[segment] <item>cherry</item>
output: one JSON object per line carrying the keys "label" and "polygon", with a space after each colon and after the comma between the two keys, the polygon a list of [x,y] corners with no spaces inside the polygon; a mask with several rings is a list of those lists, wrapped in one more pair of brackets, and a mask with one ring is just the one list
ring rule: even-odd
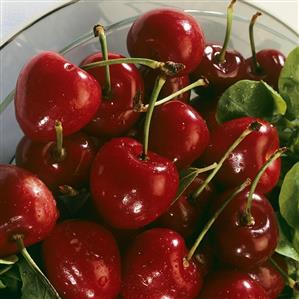
{"label": "cherry", "polygon": [[[183,76],[172,77],[168,77],[160,93],[159,99],[161,99],[168,96],[181,89],[189,85],[190,84],[188,75],[181,75]],[[149,99],[155,83],[155,81],[159,73],[157,70],[153,70],[149,68],[145,67],[141,67],[140,72],[143,78],[145,86],[145,103]],[[190,98],[190,91],[183,93],[174,99],[179,100],[183,102],[188,103]]]}
{"label": "cherry", "polygon": [[205,77],[210,83],[210,90],[213,90],[213,95],[219,95],[230,86],[236,82],[242,79],[244,72],[244,64],[245,60],[243,56],[238,51],[234,50],[227,50],[232,24],[233,6],[236,0],[232,0],[227,10],[227,25],[226,34],[223,46],[217,44],[207,43],[204,49],[203,57],[201,62],[191,76],[194,78]]}
{"label": "cherry", "polygon": [[56,120],[60,120],[64,128],[64,136],[69,135],[78,131],[86,125],[92,119],[100,105],[101,101],[101,91],[98,84],[94,78],[87,73],[68,61],[63,57],[57,53],[48,51],[40,53],[31,59],[23,68],[19,75],[16,88],[15,105],[16,117],[21,128],[27,137],[33,140],[40,141],[47,141],[55,139],[55,134],[54,125]]}
{"label": "cherry", "polygon": [[98,224],[91,222],[79,220],[72,220],[58,224],[44,242],[42,247],[43,257],[47,274],[50,280],[64,299],[83,299],[87,298],[108,299],[114,299],[120,291],[120,258],[118,249],[115,241],[111,233]]}
{"label": "cherry", "polygon": [[143,157],[143,146],[132,138],[116,138],[108,142],[99,150],[92,167],[90,184],[93,200],[99,212],[108,223],[114,227],[130,229],[141,227],[151,222],[167,210],[171,202],[175,197],[178,186],[178,174],[176,168],[169,160],[151,152],[147,153],[146,158]]}
{"label": "cherry", "polygon": [[200,294],[199,299],[240,299],[238,298],[247,299],[269,299],[263,288],[256,282],[250,278],[247,274],[240,272],[236,270],[224,270],[215,272],[209,276],[205,282],[203,290]]}
{"label": "cherry", "polygon": [[[262,125],[259,130],[254,132],[239,144],[224,163],[217,175],[217,180],[227,187],[233,187],[241,183],[247,178],[253,178],[257,175],[258,171],[270,155],[278,149],[279,143],[278,133],[275,127],[266,121],[249,117],[242,117],[221,124],[216,130],[211,132],[210,139],[210,143],[203,157],[203,161],[208,165],[215,161],[218,161],[233,142],[249,124],[256,120]],[[258,191],[265,193],[270,191],[276,184],[279,178],[281,161],[278,159],[271,163],[263,175],[258,185]]]}
{"label": "cherry", "polygon": [[31,173],[16,166],[2,164],[0,167],[0,251],[0,257],[15,253],[18,251],[16,243],[14,241],[14,237],[18,235],[21,236],[26,246],[36,243],[44,239],[53,228],[58,217],[55,201],[50,191],[41,180]]}
{"label": "cherry", "polygon": [[170,60],[184,64],[186,69],[180,74],[187,74],[194,70],[200,62],[202,58],[204,45],[204,36],[202,31],[196,20],[190,15],[178,10],[167,8],[162,8],[149,11],[141,16],[133,23],[127,36],[127,47],[131,56],[136,57],[143,57],[150,58],[162,61],[168,61]]}
{"label": "cherry", "polygon": [[[247,269],[258,265],[264,262],[271,256],[275,249],[278,241],[278,226],[274,210],[265,196],[259,193],[255,192],[252,199],[250,212],[251,216],[250,224],[247,222],[246,211],[249,192],[250,191],[246,190],[236,195],[220,215],[216,221],[213,230],[213,237],[214,243],[217,249],[217,255],[222,262],[241,268]],[[213,210],[221,205],[227,196],[225,192],[218,198]]]}
{"label": "cherry", "polygon": [[203,118],[189,105],[176,100],[174,100],[157,107],[153,115],[149,140],[149,145],[150,149],[172,160],[176,165],[180,169],[187,167],[201,155],[206,148],[209,142],[209,131]]}
{"label": "cherry", "polygon": [[196,263],[192,260],[186,261],[187,250],[183,238],[177,233],[169,229],[155,228],[147,231],[138,236],[128,250],[124,260],[124,264],[122,294],[124,299],[129,298],[148,298],[153,299],[164,298],[181,299],[196,298],[202,286],[202,276]]}
{"label": "cherry", "polygon": [[33,172],[53,191],[57,192],[59,186],[68,185],[77,188],[88,182],[91,165],[96,155],[97,149],[92,139],[84,133],[78,132],[65,138],[63,144],[63,155],[58,158],[56,143],[52,141],[46,143],[36,142],[29,139],[28,137],[24,136],[17,146],[16,153],[16,163],[17,165]]}
{"label": "cherry", "polygon": [[[140,113],[134,111],[134,102],[138,96],[138,100],[144,101],[143,100],[144,87],[142,78],[137,68],[132,64],[123,63],[110,66],[110,71],[111,89],[110,93],[103,97],[102,104],[95,116],[85,129],[90,134],[94,136],[118,136],[129,130],[138,120],[140,116]],[[105,69],[101,67],[86,70],[97,80],[101,86],[105,86]],[[102,53],[95,53],[84,59],[80,64],[83,65],[103,60],[103,56]],[[109,53],[108,58],[111,59],[124,58],[120,54]]]}

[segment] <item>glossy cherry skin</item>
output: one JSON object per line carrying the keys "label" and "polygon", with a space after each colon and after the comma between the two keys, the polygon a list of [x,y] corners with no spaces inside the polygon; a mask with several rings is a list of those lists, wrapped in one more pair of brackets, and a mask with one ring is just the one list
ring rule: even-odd
{"label": "glossy cherry skin", "polygon": [[222,47],[216,44],[207,44],[204,50],[204,54],[201,62],[196,69],[192,74],[192,77],[197,79],[203,76],[203,77],[207,78],[210,83],[210,86],[213,90],[215,95],[219,95],[229,87],[239,80],[243,79],[244,71],[245,60],[243,56],[238,52],[234,50],[226,50],[225,61],[226,62],[220,63],[217,58],[221,51]]}
{"label": "glossy cherry skin", "polygon": [[[161,99],[168,96],[181,89],[189,85],[190,83],[189,76],[185,75],[181,75],[183,76],[171,77],[167,77],[167,79],[159,94],[159,99]],[[159,73],[158,71],[150,69],[151,68],[141,67],[140,70],[142,76],[144,81],[145,89],[145,102],[148,103],[152,92],[154,87],[155,81]],[[190,91],[182,94],[176,97],[175,99],[183,102],[188,103],[190,98]]]}
{"label": "glossy cherry skin", "polygon": [[108,223],[116,228],[131,229],[139,228],[151,222],[165,212],[174,198],[178,187],[178,174],[175,166],[171,161],[154,153],[149,152],[146,160],[141,158],[143,150],[142,145],[133,138],[116,138],[107,143],[101,148],[96,157],[92,167],[90,184],[93,200],[99,212]]}
{"label": "glossy cherry skin", "polygon": [[173,230],[179,233],[186,239],[190,237],[198,228],[205,218],[206,211],[209,205],[209,200],[214,192],[213,188],[210,183],[200,195],[197,199],[192,199],[191,195],[204,181],[206,177],[201,173],[191,184],[185,191],[176,201],[175,203],[171,205],[167,211],[158,218],[156,224],[160,227],[165,227]]}
{"label": "glossy cherry skin", "polygon": [[58,292],[64,299],[86,299],[90,298],[105,299],[114,299],[119,294],[121,282],[120,273],[120,260],[119,251],[116,243],[111,233],[98,224],[91,222],[79,220],[70,220],[57,225],[42,245],[43,258],[45,265],[47,276]]}
{"label": "glossy cherry skin", "polygon": [[149,139],[149,148],[153,151],[172,160],[180,170],[192,164],[205,150],[209,142],[209,132],[205,120],[200,116],[198,112],[189,105],[176,100],[174,100],[157,107],[154,112],[151,123]]}
{"label": "glossy cherry skin", "polygon": [[[267,160],[279,147],[279,139],[277,129],[267,121],[248,117],[242,117],[221,124],[216,130],[211,132],[210,143],[202,159],[207,165],[221,159],[226,151],[229,147],[253,121],[257,120],[262,125],[258,131],[253,132],[240,143],[224,163],[216,177],[219,182],[226,187],[234,187],[239,185],[249,178],[253,180],[256,176],[259,170]],[[263,193],[269,192],[277,184],[280,174],[281,160],[278,158],[270,164],[262,176],[257,186],[257,190]]]}
{"label": "glossy cherry skin", "polygon": [[245,78],[247,79],[259,81],[262,80],[266,82],[270,85],[276,90],[278,90],[278,81],[281,70],[283,67],[286,59],[284,55],[280,51],[272,49],[265,49],[256,53],[256,57],[259,64],[261,68],[261,72],[257,73],[253,70],[252,57],[245,60]]}
{"label": "glossy cherry skin", "polygon": [[122,294],[124,299],[137,299],[141,298],[148,299],[160,299],[164,298],[175,299],[187,299],[196,298],[202,286],[202,276],[196,263],[192,260],[188,263],[185,259],[188,252],[183,238],[177,233],[169,229],[156,228],[147,231],[138,236],[129,248],[124,260]]}
{"label": "glossy cherry skin", "polygon": [[[138,113],[133,110],[134,106],[135,96],[140,93],[141,97],[141,101],[143,101],[143,95],[144,91],[143,80],[137,68],[132,64],[118,64],[110,66],[111,95],[107,96],[103,96],[102,104],[95,116],[85,129],[90,134],[93,136],[119,136],[127,131],[136,123],[140,116],[140,113]],[[104,87],[106,82],[105,75],[105,67],[99,67],[86,71],[89,73]],[[81,65],[87,64],[103,60],[102,53],[96,53],[89,56],[82,61]],[[111,59],[115,59],[125,57],[118,54],[109,53],[108,58]]]}
{"label": "glossy cherry skin", "polygon": [[65,153],[65,157],[60,161],[58,160],[56,154],[55,156],[56,143],[52,141],[45,143],[32,141],[28,137],[24,136],[19,143],[16,150],[16,165],[26,169],[34,173],[54,192],[58,191],[58,187],[62,185],[68,185],[76,189],[77,188],[88,182],[91,165],[97,152],[97,149],[92,139],[82,132],[79,132],[64,138],[63,146]]}
{"label": "glossy cherry skin", "polygon": [[[274,210],[265,196],[259,193],[254,193],[251,210],[251,214],[253,218],[253,224],[249,225],[244,222],[244,215],[248,197],[249,190],[245,190],[237,195],[227,206],[216,221],[213,230],[213,240],[217,250],[216,254],[221,261],[233,266],[244,269],[248,269],[256,266],[266,261],[273,253],[277,245],[279,235],[277,222]],[[219,208],[231,193],[227,192],[217,198],[213,211]]]}
{"label": "glossy cherry skin", "polygon": [[101,100],[101,90],[96,80],[87,73],[68,61],[63,57],[57,53],[48,51],[40,53],[34,57],[24,66],[19,75],[16,88],[15,103],[16,117],[22,130],[30,139],[38,141],[46,141],[55,140],[55,131],[54,127],[56,119],[61,121],[64,129],[63,134],[66,136],[78,131],[86,125],[93,117],[100,106]]}
{"label": "glossy cherry skin", "polygon": [[58,213],[55,200],[52,194],[43,182],[33,174],[14,165],[7,165],[1,164],[0,167],[0,251],[0,257],[16,253],[17,249],[16,244],[12,239],[14,235],[19,234],[23,235],[24,244],[27,246],[34,244],[44,239],[53,228],[58,217]]}
{"label": "glossy cherry skin", "polygon": [[[260,284],[265,290],[269,298],[270,299],[276,299],[285,287],[285,280],[275,267],[270,261],[266,261],[266,262],[248,271],[248,275],[254,280]],[[286,266],[284,261],[285,260],[281,259],[281,262]],[[283,267],[281,268],[285,268],[287,267]],[[287,273],[287,268],[286,271]]]}
{"label": "glossy cherry skin", "polygon": [[236,270],[224,270],[215,272],[209,276],[205,282],[203,290],[200,294],[199,299],[250,299],[269,299],[263,288],[256,282],[250,278],[247,274],[240,272]]}
{"label": "glossy cherry skin", "polygon": [[205,41],[203,32],[195,19],[190,15],[178,10],[167,8],[162,8],[149,11],[142,15],[133,23],[127,36],[127,47],[129,52],[132,57],[143,57],[165,62],[170,61],[184,64],[185,68],[179,75],[187,74],[194,70],[200,62],[202,58]]}

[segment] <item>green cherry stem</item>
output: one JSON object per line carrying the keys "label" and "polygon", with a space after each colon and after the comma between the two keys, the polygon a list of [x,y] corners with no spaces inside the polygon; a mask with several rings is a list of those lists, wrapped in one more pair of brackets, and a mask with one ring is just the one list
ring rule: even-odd
{"label": "green cherry stem", "polygon": [[31,257],[24,245],[23,238],[23,236],[19,234],[13,236],[13,239],[16,243],[18,249],[30,267],[36,274],[38,277],[51,293],[52,293],[53,297],[57,299],[62,299],[61,298],[53,286],[34,261]]}
{"label": "green cherry stem", "polygon": [[274,152],[266,162],[261,168],[258,173],[253,182],[250,189],[245,210],[245,221],[247,225],[248,225],[252,224],[254,220],[253,219],[251,213],[251,209],[253,197],[255,191],[260,179],[266,170],[272,162],[280,157],[287,149],[286,147],[282,147],[284,148],[280,148]]}
{"label": "green cherry stem", "polygon": [[56,141],[56,147],[54,153],[55,159],[59,162],[65,159],[65,150],[63,147],[63,129],[62,124],[60,121],[56,120],[55,123]]}
{"label": "green cherry stem", "polygon": [[218,62],[222,64],[223,63],[225,62],[225,57],[229,41],[231,33],[233,17],[233,11],[234,5],[236,2],[236,0],[232,0],[229,5],[227,9],[227,19],[226,32],[224,41],[221,52],[219,54],[218,58]]}
{"label": "green cherry stem", "polygon": [[252,56],[252,62],[253,70],[255,73],[259,73],[261,72],[261,68],[259,63],[258,63],[256,55],[256,51],[254,37],[254,33],[253,29],[255,24],[258,17],[262,15],[262,13],[261,12],[257,12],[257,13],[253,15],[249,26],[249,35],[251,48]]}
{"label": "green cherry stem", "polygon": [[[192,89],[196,87],[202,86],[206,86],[208,83],[207,79],[199,79],[193,83],[183,88],[164,98],[160,100],[155,103],[155,107],[163,104]],[[139,105],[137,102],[136,108],[133,109],[137,112],[145,112],[148,110],[149,104],[145,105]]]}
{"label": "green cherry stem", "polygon": [[[96,25],[95,25],[93,29],[95,38],[96,37],[99,37],[99,41],[100,41],[103,58],[102,60],[108,60],[108,52],[106,36],[104,27],[102,25],[98,24]],[[105,82],[104,95],[107,96],[110,94],[111,94],[111,87],[110,72],[109,65],[106,65],[105,68]]]}
{"label": "green cherry stem", "polygon": [[148,145],[150,129],[150,124],[155,105],[157,99],[162,88],[166,81],[166,77],[163,75],[159,75],[156,79],[152,94],[151,95],[149,107],[147,111],[145,120],[144,129],[143,151],[142,158],[144,160],[146,160],[148,152]]}
{"label": "green cherry stem", "polygon": [[110,60],[104,60],[97,62],[95,62],[81,66],[82,70],[88,70],[97,67],[103,67],[107,65],[120,64],[124,63],[131,64],[138,64],[147,66],[153,69],[160,69],[162,73],[168,76],[174,76],[178,74],[179,74],[179,72],[185,68],[185,65],[180,63],[170,62],[172,61],[162,62],[156,61],[151,59],[143,58],[131,58],[125,57],[127,58],[121,58]]}
{"label": "green cherry stem", "polygon": [[234,142],[229,148],[221,159],[217,164],[217,165],[206,179],[202,185],[191,195],[195,201],[198,197],[221,168],[224,162],[230,155],[237,146],[250,134],[255,131],[258,131],[261,126],[260,122],[254,121],[256,122],[251,123],[242,133]]}
{"label": "green cherry stem", "polygon": [[247,187],[250,185],[251,181],[252,180],[248,179],[235,190],[215,213],[212,218],[208,221],[199,235],[194,244],[188,253],[187,258],[186,256],[187,261],[190,261],[199,245],[211,227],[215,222],[219,216],[230,202],[234,199],[237,194],[241,192]]}

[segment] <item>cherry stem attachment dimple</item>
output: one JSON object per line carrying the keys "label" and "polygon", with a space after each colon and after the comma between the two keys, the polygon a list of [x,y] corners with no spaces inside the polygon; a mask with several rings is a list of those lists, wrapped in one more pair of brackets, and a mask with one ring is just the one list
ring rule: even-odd
{"label": "cherry stem attachment dimple", "polygon": [[[108,52],[106,36],[104,27],[102,25],[98,24],[96,25],[95,25],[93,29],[95,38],[96,37],[99,37],[99,39],[101,46],[103,61],[108,60]],[[105,81],[104,94],[105,96],[109,96],[111,93],[111,87],[110,72],[109,65],[106,65],[105,68]]]}
{"label": "cherry stem attachment dimple", "polygon": [[187,261],[190,261],[199,245],[211,227],[215,222],[219,216],[227,206],[235,197],[238,194],[251,184],[251,180],[247,178],[244,183],[239,186],[225,201],[221,206],[215,213],[213,216],[207,223],[196,240],[194,244],[188,253],[187,258],[186,256]]}
{"label": "cherry stem attachment dimple", "polygon": [[56,158],[58,162],[62,161],[65,157],[65,150],[63,147],[63,129],[62,124],[60,121],[56,120],[55,123],[56,141],[56,146],[54,154],[55,156],[55,160]]}
{"label": "cherry stem attachment dimple", "polygon": [[251,186],[249,193],[245,210],[245,221],[247,225],[251,225],[254,221],[251,214],[251,209],[253,197],[254,193],[261,178],[264,173],[271,163],[280,157],[287,149],[286,147],[282,147],[284,148],[280,148],[274,152],[266,162],[260,169]]}
{"label": "cherry stem attachment dimple", "polygon": [[217,164],[217,165],[203,183],[192,195],[192,196],[195,201],[209,183],[214,177],[220,169],[225,161],[230,155],[237,146],[250,134],[255,131],[257,131],[260,129],[261,125],[259,122],[255,121],[248,126],[234,142],[228,149],[224,155],[221,159]]}
{"label": "cherry stem attachment dimple", "polygon": [[[155,107],[156,107],[165,103],[188,91],[196,87],[202,86],[206,86],[208,83],[207,79],[203,79],[201,78],[193,83],[179,90],[164,98],[160,100],[155,103]],[[138,105],[138,102],[137,105],[134,109],[137,112],[145,112],[148,110],[149,104],[145,105]]]}
{"label": "cherry stem attachment dimple", "polygon": [[231,34],[232,25],[233,17],[233,12],[234,4],[235,4],[237,0],[232,0],[229,5],[227,9],[227,19],[226,32],[224,42],[221,51],[217,57],[218,58],[218,62],[222,64],[223,63],[225,62],[225,57],[229,41]]}
{"label": "cherry stem attachment dimple", "polygon": [[62,299],[61,298],[53,286],[48,279],[43,273],[38,266],[34,261],[28,252],[24,245],[23,239],[23,235],[17,234],[13,236],[13,239],[16,243],[18,249],[34,273],[36,273],[38,277],[41,281],[51,293],[53,296],[53,298],[60,299]]}
{"label": "cherry stem attachment dimple", "polygon": [[253,72],[257,74],[261,72],[261,68],[260,65],[257,60],[255,44],[254,37],[254,33],[253,29],[255,24],[258,17],[262,15],[262,13],[261,12],[257,12],[257,13],[253,15],[249,26],[249,35],[251,48],[252,54],[252,62]]}
{"label": "cherry stem attachment dimple", "polygon": [[166,81],[166,77],[163,75],[159,75],[156,79],[150,101],[145,120],[144,127],[144,132],[143,149],[142,160],[146,160],[148,152],[149,132],[150,128],[150,124],[152,116],[154,110],[155,104],[162,88]]}

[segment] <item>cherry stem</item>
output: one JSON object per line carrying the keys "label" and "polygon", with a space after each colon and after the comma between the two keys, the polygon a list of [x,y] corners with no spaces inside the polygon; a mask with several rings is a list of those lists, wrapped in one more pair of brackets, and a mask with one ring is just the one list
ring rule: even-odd
{"label": "cherry stem", "polygon": [[[104,27],[102,25],[98,24],[96,25],[95,25],[93,29],[95,38],[96,37],[99,37],[99,41],[100,41],[103,59],[101,60],[105,61],[108,60],[108,52],[106,36]],[[105,83],[104,94],[105,96],[109,96],[111,93],[111,87],[110,72],[109,65],[106,65],[105,68]]]}
{"label": "cherry stem", "polygon": [[257,60],[256,53],[254,37],[254,33],[253,29],[255,24],[258,17],[262,15],[262,13],[261,12],[257,12],[257,13],[253,15],[249,26],[249,32],[250,42],[252,54],[252,58],[253,70],[256,74],[261,72],[261,68],[260,65]]}
{"label": "cherry stem", "polygon": [[[155,103],[155,107],[163,104],[184,93],[196,87],[202,86],[206,86],[208,83],[207,79],[199,79],[193,83],[183,88],[164,98],[160,100]],[[145,112],[148,110],[149,104],[145,105],[141,105],[137,103],[136,108],[133,109],[137,112]]]}
{"label": "cherry stem", "polygon": [[274,152],[266,162],[261,168],[258,173],[253,182],[250,189],[245,210],[245,221],[246,225],[250,225],[254,223],[254,220],[251,214],[251,209],[253,197],[255,191],[260,179],[264,173],[271,163],[280,157],[287,149],[286,147],[282,147],[284,148],[280,148]]}
{"label": "cherry stem", "polygon": [[154,110],[155,104],[162,88],[166,81],[166,77],[163,75],[159,75],[156,79],[149,105],[146,115],[144,127],[144,133],[143,150],[142,159],[145,160],[147,159],[148,149],[149,134],[151,118]]}
{"label": "cherry stem", "polygon": [[18,249],[32,270],[36,273],[38,277],[44,284],[54,297],[54,298],[61,299],[61,298],[53,286],[34,261],[28,252],[24,245],[23,239],[23,235],[18,234],[13,236],[13,239],[16,243]]}
{"label": "cherry stem", "polygon": [[241,192],[247,187],[251,184],[251,180],[247,179],[244,183],[239,186],[225,201],[221,206],[215,213],[213,216],[207,223],[196,240],[194,244],[188,253],[187,257],[187,261],[190,261],[199,245],[211,227],[215,222],[219,216],[230,202],[235,198],[235,196]]}
{"label": "cherry stem", "polygon": [[77,190],[72,187],[68,185],[63,185],[59,186],[59,191],[64,195],[72,197],[76,196],[80,193]]}
{"label": "cherry stem", "polygon": [[55,123],[56,140],[55,157],[59,163],[61,161],[65,158],[65,150],[63,147],[63,129],[62,124],[60,121],[56,120]]}
{"label": "cherry stem", "polygon": [[234,4],[235,4],[237,0],[232,0],[229,5],[227,9],[227,19],[226,32],[224,42],[221,51],[217,57],[218,58],[218,62],[222,64],[223,63],[225,62],[225,57],[229,41],[231,33],[233,17],[233,12]]}
{"label": "cherry stem", "polygon": [[293,289],[297,292],[299,292],[299,282],[297,282],[290,277],[276,262],[271,256],[269,259],[270,261],[273,265],[284,278],[289,287]]}
{"label": "cherry stem", "polygon": [[198,197],[203,191],[209,183],[214,177],[220,169],[225,161],[230,155],[237,146],[250,134],[255,131],[258,131],[261,126],[260,122],[255,121],[250,124],[234,142],[229,148],[221,159],[217,164],[217,165],[203,183],[192,195],[192,196],[195,201]]}
{"label": "cherry stem", "polygon": [[179,74],[179,72],[185,68],[185,65],[181,63],[177,63],[169,61],[165,62],[161,62],[150,59],[144,58],[133,58],[128,57],[124,58],[121,58],[109,60],[104,60],[97,62],[95,62],[81,66],[82,69],[87,70],[97,67],[102,67],[108,65],[127,63],[128,64],[138,64],[147,66],[153,69],[160,69],[162,73],[168,76],[174,76],[178,74]]}

